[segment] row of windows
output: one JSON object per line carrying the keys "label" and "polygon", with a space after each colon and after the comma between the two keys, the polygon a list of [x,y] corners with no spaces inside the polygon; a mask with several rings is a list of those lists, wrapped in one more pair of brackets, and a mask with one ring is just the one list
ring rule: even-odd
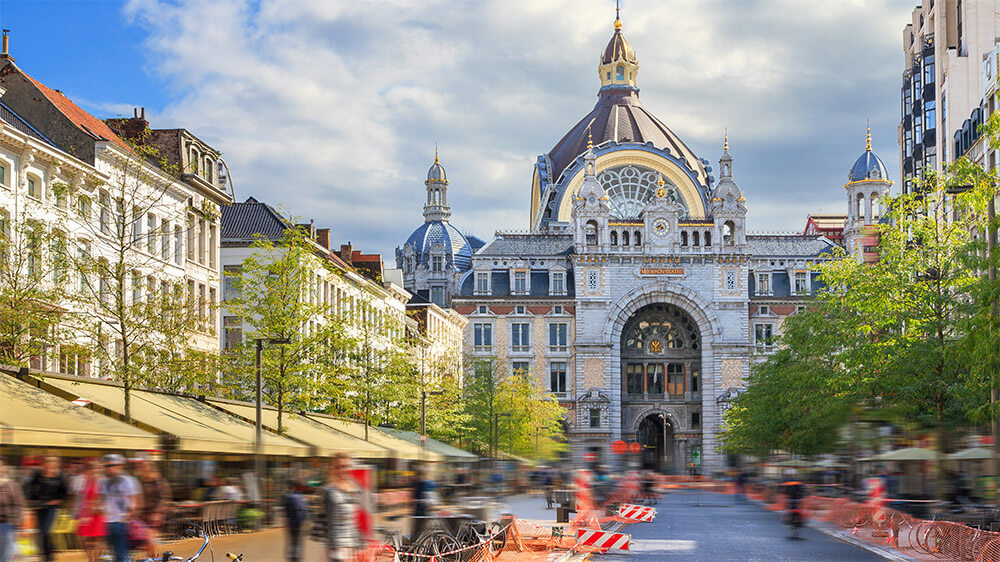
{"label": "row of windows", "polygon": [[[793,295],[805,295],[810,293],[810,276],[808,271],[797,271],[793,274],[791,290]],[[756,279],[755,296],[769,296],[773,294],[772,277],[772,272],[756,272]]]}
{"label": "row of windows", "polygon": [[625,375],[626,393],[633,396],[661,396],[665,393],[674,396],[680,396],[689,390],[694,393],[700,391],[700,372],[695,364],[676,362],[663,363],[659,362],[645,362],[641,363],[628,363],[625,367]]}
{"label": "row of windows", "polygon": [[[513,353],[525,353],[531,351],[531,342],[532,322],[511,322],[510,327],[510,348]],[[482,322],[475,322],[472,327],[473,337],[473,349],[475,353],[492,353],[494,344],[494,323]],[[569,327],[568,323],[548,323],[548,345],[549,351],[558,352],[564,352],[568,350],[568,339]]]}
{"label": "row of windows", "polygon": [[[529,269],[513,269],[510,275],[510,291],[512,295],[526,295],[530,293],[531,287]],[[566,271],[549,271],[549,295],[561,296],[566,294]],[[474,295],[488,295],[492,294],[491,271],[476,271],[475,276]]]}
{"label": "row of windows", "polygon": [[[563,394],[567,392],[568,370],[568,361],[551,361],[548,365],[548,390],[553,393],[559,394]],[[531,375],[531,364],[527,361],[512,361],[510,373],[515,376],[518,376],[530,379]],[[489,362],[476,363],[475,369],[483,371],[479,374],[483,376],[488,376],[493,367]]]}
{"label": "row of windows", "polygon": [[[528,315],[527,307],[524,305],[515,305],[512,315]],[[492,313],[489,305],[479,305],[477,308],[476,314],[483,315]],[[551,309],[551,314],[556,315],[561,315],[565,313],[563,305],[554,305]]]}

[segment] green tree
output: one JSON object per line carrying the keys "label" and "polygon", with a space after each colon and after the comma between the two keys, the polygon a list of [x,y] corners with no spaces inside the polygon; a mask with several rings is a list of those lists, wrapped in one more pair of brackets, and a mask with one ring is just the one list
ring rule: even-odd
{"label": "green tree", "polygon": [[551,458],[566,447],[561,438],[565,411],[552,395],[535,387],[529,379],[521,374],[509,373],[496,358],[476,357],[466,363],[472,366],[472,372],[467,376],[464,392],[465,411],[469,418],[467,434],[463,443],[483,454],[494,450],[494,445],[514,454],[537,456]]}
{"label": "green tree", "polygon": [[127,151],[112,147],[107,156],[111,163],[106,180],[93,179],[89,183],[75,182],[65,189],[77,192],[78,213],[82,230],[70,259],[80,280],[72,280],[79,288],[72,296],[80,313],[70,316],[67,323],[76,341],[88,341],[101,367],[101,371],[123,385],[125,419],[131,420],[131,391],[150,383],[157,372],[162,372],[179,356],[183,356],[191,346],[191,329],[206,320],[205,302],[196,303],[193,295],[183,298],[182,278],[167,271],[171,234],[164,226],[173,225],[187,229],[186,204],[177,198],[174,187],[182,172],[178,166],[165,162],[154,147],[138,142]]}
{"label": "green tree", "polygon": [[[241,319],[246,331],[242,345],[228,351],[226,359],[227,371],[226,384],[231,395],[249,399],[255,395],[256,359],[256,340],[265,340],[262,358],[262,400],[277,409],[279,430],[283,430],[283,414],[290,409],[316,410],[334,401],[343,390],[338,369],[346,360],[345,355],[354,343],[345,334],[343,325],[322,298],[316,297],[314,282],[317,271],[323,270],[334,275],[332,267],[317,253],[317,247],[303,229],[288,225],[279,241],[258,237],[251,245],[251,254],[244,259],[239,270],[231,274],[240,294],[226,302],[230,313]],[[287,340],[287,344],[267,345],[268,340]]]}
{"label": "green tree", "polygon": [[45,354],[54,342],[57,329],[64,315],[63,300],[65,295],[66,237],[59,233],[58,226],[50,230],[28,210],[35,205],[29,200],[16,209],[14,216],[0,211],[0,363],[21,367],[29,366],[31,359]]}

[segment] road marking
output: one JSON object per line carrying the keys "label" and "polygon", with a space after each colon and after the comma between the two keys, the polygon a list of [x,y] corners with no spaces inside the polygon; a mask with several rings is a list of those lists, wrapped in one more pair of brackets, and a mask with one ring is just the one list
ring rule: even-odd
{"label": "road marking", "polygon": [[697,541],[691,540],[651,540],[633,539],[629,549],[634,553],[665,552],[687,552],[695,550]]}

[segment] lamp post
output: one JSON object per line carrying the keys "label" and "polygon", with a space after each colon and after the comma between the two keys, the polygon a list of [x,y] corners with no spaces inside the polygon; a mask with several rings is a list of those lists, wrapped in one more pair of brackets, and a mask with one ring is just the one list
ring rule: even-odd
{"label": "lamp post", "polygon": [[428,395],[440,395],[444,393],[441,391],[433,391],[429,392],[423,389],[421,392],[421,436],[420,434],[421,445],[424,450],[426,449],[426,441],[427,437],[426,432],[426,400]]}
{"label": "lamp post", "polygon": [[290,338],[258,338],[255,340],[256,346],[256,351],[255,394],[256,399],[255,440],[255,471],[258,488],[262,499],[263,493],[263,485],[262,481],[263,469],[261,452],[262,446],[262,355],[263,345],[265,342],[271,345],[284,345],[290,343]]}

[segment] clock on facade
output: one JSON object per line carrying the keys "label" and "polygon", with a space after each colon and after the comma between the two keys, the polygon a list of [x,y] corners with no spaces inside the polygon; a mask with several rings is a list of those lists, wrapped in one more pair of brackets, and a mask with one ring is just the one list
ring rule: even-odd
{"label": "clock on facade", "polygon": [[652,223],[653,233],[658,236],[665,236],[669,230],[669,224],[667,220],[663,218],[658,218]]}

